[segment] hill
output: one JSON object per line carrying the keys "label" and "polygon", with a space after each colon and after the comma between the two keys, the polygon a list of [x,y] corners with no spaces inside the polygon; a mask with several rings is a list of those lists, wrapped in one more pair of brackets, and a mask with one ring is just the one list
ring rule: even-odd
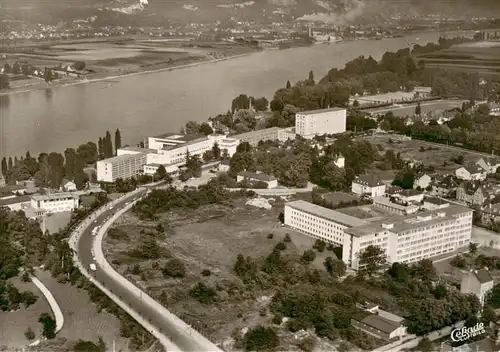
{"label": "hill", "polygon": [[315,14],[324,14],[336,24],[361,21],[371,23],[384,20],[395,14],[403,14],[409,17],[420,16],[430,13],[438,13],[444,16],[460,15],[477,16],[490,16],[493,10],[498,8],[494,0],[450,0],[446,1],[404,0],[397,1],[389,0],[243,0],[236,1],[226,0],[65,0],[58,1],[45,0],[0,0],[0,19],[19,20],[31,22],[53,23],[96,16],[100,22],[124,25],[160,25],[166,22],[210,22],[234,19],[241,21],[270,22],[277,19],[292,19]]}

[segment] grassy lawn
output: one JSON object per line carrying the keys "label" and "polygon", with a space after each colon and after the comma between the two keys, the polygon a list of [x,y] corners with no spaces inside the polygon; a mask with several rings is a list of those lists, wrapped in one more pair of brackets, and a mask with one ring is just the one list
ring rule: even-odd
{"label": "grassy lawn", "polygon": [[6,351],[10,351],[14,349],[20,349],[31,343],[25,338],[24,333],[29,326],[35,332],[38,338],[41,332],[41,325],[38,321],[39,316],[43,313],[53,314],[48,303],[42,294],[34,284],[30,282],[25,283],[20,280],[21,279],[17,277],[10,280],[9,281],[17,287],[21,291],[25,291],[27,290],[33,292],[38,298],[35,304],[27,308],[22,307],[18,311],[10,312],[4,312],[0,311],[0,350],[4,350],[2,346],[6,347]]}

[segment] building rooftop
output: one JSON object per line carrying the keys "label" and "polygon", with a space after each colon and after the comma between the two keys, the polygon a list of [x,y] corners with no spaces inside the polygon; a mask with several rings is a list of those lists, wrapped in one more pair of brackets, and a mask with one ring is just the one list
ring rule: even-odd
{"label": "building rooftop", "polygon": [[486,283],[494,281],[493,280],[493,278],[491,274],[488,269],[484,268],[483,269],[475,270],[474,269],[473,273],[480,283],[482,284]]}
{"label": "building rooftop", "polygon": [[424,197],[424,202],[430,203],[435,205],[439,205],[448,204],[449,202],[444,199],[437,197]]}
{"label": "building rooftop", "polygon": [[161,149],[164,150],[173,150],[179,148],[184,148],[188,146],[193,145],[198,143],[207,141],[208,139],[208,137],[200,137],[198,136],[197,138],[186,141],[183,139],[181,139],[185,142],[183,143],[171,145],[166,146]]}
{"label": "building rooftop", "polygon": [[358,200],[358,197],[355,196],[344,192],[336,191],[338,192],[331,192],[323,194],[322,197],[324,201],[331,204],[335,206],[343,202],[343,203],[347,203],[352,202]]}
{"label": "building rooftop", "polygon": [[160,135],[152,137],[150,138],[163,139],[167,139],[176,141],[187,142],[197,139],[198,139],[203,136],[202,135],[196,134],[191,134],[171,133],[165,133]]}
{"label": "building rooftop", "polygon": [[462,167],[471,174],[477,174],[485,172],[485,171],[483,168],[476,164],[470,164]]}
{"label": "building rooftop", "polygon": [[277,132],[283,129],[279,127],[272,127],[270,128],[262,129],[239,134],[235,135],[228,136],[228,138],[237,139],[243,139],[250,138],[256,136],[258,136],[263,133],[268,133]]}
{"label": "building rooftop", "polygon": [[116,156],[98,161],[99,164],[99,162],[114,163],[119,162],[130,159],[136,158],[139,156],[146,156],[147,153],[145,151],[144,153],[132,154],[125,154],[120,156]]}
{"label": "building rooftop", "polygon": [[309,115],[322,113],[340,111],[346,111],[346,108],[336,107],[332,107],[334,108],[320,109],[306,111],[298,112],[298,114]]}
{"label": "building rooftop", "polygon": [[155,152],[155,150],[154,149],[144,148],[136,147],[132,146],[129,146],[120,148],[118,149],[122,150],[133,151],[141,153],[142,152]]}
{"label": "building rooftop", "polygon": [[378,315],[370,314],[372,315],[369,315],[361,321],[361,323],[387,334],[389,334],[393,332],[401,326],[397,323],[385,318]]}
{"label": "building rooftop", "polygon": [[246,171],[244,171],[237,174],[237,175],[245,178],[256,179],[261,181],[268,182],[272,181],[277,180],[276,177],[262,173],[257,173]]}
{"label": "building rooftop", "polygon": [[302,200],[297,200],[290,202],[286,203],[286,205],[297,210],[299,210],[312,215],[320,217],[326,220],[332,221],[345,226],[349,227],[362,226],[367,224],[368,222],[364,220],[345,214],[341,212],[322,207]]}
{"label": "building rooftop", "polygon": [[26,202],[29,202],[30,200],[30,196],[28,195],[23,195],[21,196],[14,197],[8,198],[0,199],[0,207],[15,204]]}
{"label": "building rooftop", "polygon": [[79,196],[78,194],[69,192],[63,192],[59,193],[51,193],[43,195],[32,195],[31,198],[32,199],[36,201],[53,200],[61,199],[74,198],[78,198]]}
{"label": "building rooftop", "polygon": [[374,175],[368,174],[370,175],[361,175],[357,176],[353,182],[356,183],[370,187],[375,187],[384,185],[383,184],[379,178]]}
{"label": "building rooftop", "polygon": [[429,226],[456,219],[456,216],[468,212],[472,212],[472,209],[456,204],[450,204],[449,206],[443,209],[431,210],[422,210],[412,214],[410,216],[406,215],[392,214],[367,224],[350,228],[345,230],[349,234],[359,237],[369,235],[387,230],[394,233],[401,233],[413,229]]}

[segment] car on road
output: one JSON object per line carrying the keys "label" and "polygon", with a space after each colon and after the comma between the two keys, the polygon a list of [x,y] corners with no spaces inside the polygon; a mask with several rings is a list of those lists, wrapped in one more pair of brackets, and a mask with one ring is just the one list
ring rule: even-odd
{"label": "car on road", "polygon": [[93,263],[91,263],[90,266],[90,268],[92,271],[96,271],[97,269],[96,265]]}

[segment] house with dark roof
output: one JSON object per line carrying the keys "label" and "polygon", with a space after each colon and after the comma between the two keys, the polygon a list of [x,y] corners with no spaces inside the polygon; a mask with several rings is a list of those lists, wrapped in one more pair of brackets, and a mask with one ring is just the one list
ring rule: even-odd
{"label": "house with dark roof", "polygon": [[481,181],[485,179],[487,175],[487,171],[482,167],[476,164],[471,164],[460,167],[455,172],[456,177],[462,180],[471,181]]}
{"label": "house with dark roof", "polygon": [[29,205],[31,201],[29,195],[19,195],[21,196],[16,196],[1,198],[0,201],[0,207],[8,207],[10,210],[15,211],[21,210],[23,207]]}
{"label": "house with dark roof", "polygon": [[386,190],[386,186],[379,178],[374,175],[358,175],[353,181],[351,185],[351,191],[356,194],[363,195],[368,195],[371,197],[375,197],[384,195]]}
{"label": "house with dark roof", "polygon": [[456,190],[456,189],[460,183],[456,177],[455,175],[449,174],[448,175],[444,175],[439,178],[434,180],[433,185],[433,193],[437,195],[447,195],[451,192]]}
{"label": "house with dark roof", "polygon": [[494,282],[493,278],[491,274],[487,268],[477,270],[473,269],[467,273],[462,277],[461,284],[461,293],[466,294],[473,294],[477,296],[481,304],[484,304],[485,298],[489,291],[493,288]]}
{"label": "house with dark roof", "polygon": [[469,205],[476,206],[482,206],[488,198],[488,194],[485,188],[478,182],[463,181],[457,188],[456,193],[456,199],[459,201]]}
{"label": "house with dark roof", "polygon": [[244,171],[237,174],[237,181],[238,183],[245,180],[252,182],[263,182],[267,184],[267,188],[276,188],[278,185],[277,178],[274,177],[263,173],[257,173],[246,171]]}

